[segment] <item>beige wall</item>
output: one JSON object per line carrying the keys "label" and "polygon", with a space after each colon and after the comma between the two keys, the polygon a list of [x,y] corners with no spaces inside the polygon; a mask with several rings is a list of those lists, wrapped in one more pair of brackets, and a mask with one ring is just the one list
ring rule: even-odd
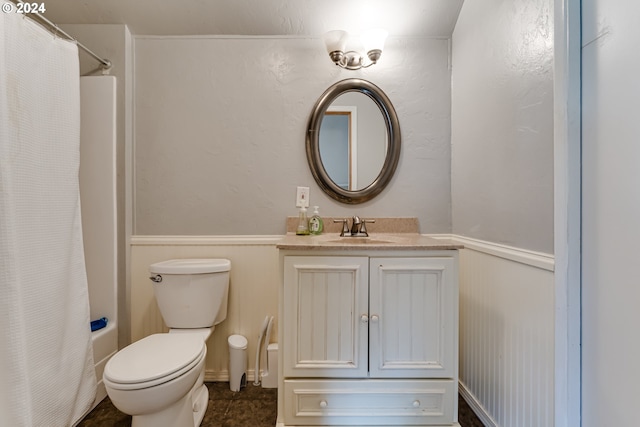
{"label": "beige wall", "polygon": [[278,254],[275,244],[277,237],[185,237],[158,236],[154,237],[134,237],[131,250],[131,330],[132,340],[136,341],[148,335],[167,330],[157,307],[148,269],[152,263],[177,258],[225,258],[231,261],[229,301],[227,319],[217,326],[208,343],[208,350],[206,362],[206,380],[226,379],[228,366],[228,336],[234,334],[244,335],[248,340],[249,378],[253,378],[257,341],[264,318],[268,315],[275,316],[275,321],[272,342],[276,342],[279,279]]}
{"label": "beige wall", "polygon": [[517,0],[509,2],[478,0],[465,2],[452,37],[452,227],[454,235],[462,236],[466,246],[460,257],[460,374],[463,396],[479,410],[486,425],[544,427],[553,425],[555,417],[555,317],[554,254],[554,195],[553,0]]}
{"label": "beige wall", "polygon": [[[318,205],[326,216],[419,217],[422,232],[446,233],[450,231],[450,94],[449,39],[390,38],[379,64],[361,71],[341,70],[330,61],[320,38],[228,37],[164,37],[136,36],[135,41],[135,180],[134,235],[263,235],[284,234],[286,217],[296,215],[295,198],[297,186],[309,186],[311,205]],[[310,172],[304,151],[307,121],[316,100],[329,86],[341,79],[366,78],[386,92],[398,113],[402,135],[402,154],[396,174],[385,191],[374,200],[358,206],[340,204],[321,193]]]}
{"label": "beige wall", "polygon": [[[151,263],[172,258],[219,257],[232,259],[228,320],[218,326],[208,344],[207,379],[225,378],[228,360],[227,336],[237,333],[247,336],[250,373],[252,377],[258,333],[266,314],[277,316],[279,280],[278,255],[272,235],[285,234],[285,217],[295,215],[295,186],[310,186],[312,205],[318,204],[325,216],[384,216],[419,217],[422,230],[443,233],[450,231],[450,92],[449,41],[445,39],[390,39],[380,62],[372,68],[356,72],[338,69],[328,58],[320,39],[257,37],[135,37],[135,140],[133,152],[133,230],[130,264],[131,341],[165,329],[154,299],[148,268]],[[304,145],[307,120],[315,101],[332,83],[351,77],[365,78],[382,88],[390,98],[398,114],[403,137],[403,152],[396,176],[387,189],[375,200],[359,206],[340,205],[320,192],[308,168]]]}
{"label": "beige wall", "polygon": [[505,2],[478,0],[464,2],[452,39],[452,213],[453,233],[530,250],[553,253],[553,113],[553,0],[520,0]]}

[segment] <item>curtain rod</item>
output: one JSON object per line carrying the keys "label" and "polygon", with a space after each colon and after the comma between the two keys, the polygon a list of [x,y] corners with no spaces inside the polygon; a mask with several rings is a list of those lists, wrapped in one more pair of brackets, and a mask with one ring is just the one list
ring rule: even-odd
{"label": "curtain rod", "polygon": [[[43,15],[36,11],[30,10],[29,16],[34,15],[39,19],[54,29],[56,34],[60,33],[64,36],[69,40],[74,41],[77,45],[80,48],[100,63],[102,69],[107,70],[111,68],[112,64],[110,60],[102,58],[96,54],[73,37],[67,33],[58,26]],[[21,0],[13,0],[14,2],[19,3],[25,3]]]}

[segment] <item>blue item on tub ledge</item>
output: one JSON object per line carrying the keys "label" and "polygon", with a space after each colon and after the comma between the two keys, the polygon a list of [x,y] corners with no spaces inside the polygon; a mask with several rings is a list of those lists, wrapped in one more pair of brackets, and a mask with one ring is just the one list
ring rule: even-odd
{"label": "blue item on tub ledge", "polygon": [[92,332],[103,328],[107,326],[108,320],[105,316],[101,318],[96,320],[91,321],[90,323]]}

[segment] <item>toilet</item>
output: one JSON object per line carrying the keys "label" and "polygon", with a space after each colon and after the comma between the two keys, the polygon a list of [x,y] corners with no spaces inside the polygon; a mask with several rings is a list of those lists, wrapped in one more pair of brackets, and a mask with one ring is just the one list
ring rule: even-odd
{"label": "toilet", "polygon": [[152,264],[149,269],[158,306],[169,332],[150,335],[122,349],[109,360],[104,369],[103,379],[107,393],[115,407],[121,411],[132,416],[132,427],[199,427],[205,414],[209,395],[204,380],[204,369],[207,350],[206,342],[217,324],[225,320],[227,313],[230,261],[226,259],[177,259]]}

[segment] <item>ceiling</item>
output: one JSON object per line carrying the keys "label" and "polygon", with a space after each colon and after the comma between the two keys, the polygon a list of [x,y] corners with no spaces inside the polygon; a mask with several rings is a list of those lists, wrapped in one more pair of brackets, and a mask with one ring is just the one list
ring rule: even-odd
{"label": "ceiling", "polygon": [[138,35],[208,35],[319,36],[330,30],[340,29],[356,33],[368,28],[386,28],[391,36],[450,37],[464,0],[46,0],[46,17],[57,24],[126,24],[132,33]]}

